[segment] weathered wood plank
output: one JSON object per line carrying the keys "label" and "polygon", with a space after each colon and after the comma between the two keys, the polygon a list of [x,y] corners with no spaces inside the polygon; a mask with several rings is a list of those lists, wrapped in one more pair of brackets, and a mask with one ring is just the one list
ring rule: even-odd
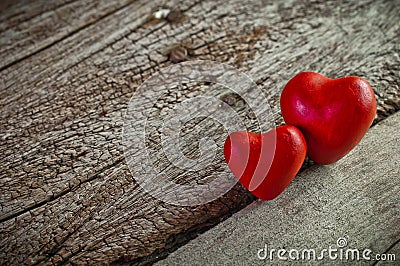
{"label": "weathered wood plank", "polygon": [[[257,201],[170,255],[166,260],[160,261],[157,265],[264,265],[269,263],[280,265],[295,265],[307,263],[322,265],[336,265],[342,262],[346,264],[373,265],[377,254],[395,254],[395,259],[378,265],[398,265],[399,256],[397,244],[400,240],[400,169],[397,164],[400,160],[400,113],[398,112],[372,128],[358,146],[349,154],[336,164],[325,166],[312,166],[297,177],[282,196],[270,202]],[[343,250],[342,261],[340,257],[340,251],[332,253],[331,259],[326,251],[321,257],[321,250],[330,246],[334,249]],[[301,253],[302,249],[314,249],[316,257],[302,259]],[[347,249],[356,249],[360,250],[358,262],[350,255],[346,257]],[[276,250],[269,258],[272,249],[286,249],[286,254],[282,255],[287,261],[278,258]],[[299,260],[289,258],[290,248],[300,251]],[[361,252],[366,249],[370,249],[369,260],[363,258]],[[259,256],[267,258],[260,259],[257,254],[260,249],[264,249],[266,243],[268,247],[267,255],[262,251]],[[336,242],[340,238],[348,243],[340,247]],[[194,254],[202,254],[194,259]],[[297,256],[292,252],[292,257]]]}
{"label": "weathered wood plank", "polygon": [[[327,1],[305,3],[301,1],[279,1],[272,3],[255,2],[242,5],[241,1],[232,1],[228,6],[223,2],[175,3],[183,11],[184,19],[177,23],[149,20],[148,15],[158,4],[147,1],[137,1],[71,35],[67,35],[52,45],[2,70],[0,84],[0,130],[2,141],[0,149],[1,214],[0,260],[15,264],[24,262],[39,263],[96,262],[107,263],[119,260],[133,260],[144,257],[165,246],[167,241],[180,233],[214,223],[250,202],[252,198],[239,186],[218,201],[195,208],[184,208],[158,203],[140,189],[130,174],[124,161],[120,135],[126,105],[138,86],[157,69],[170,64],[163,53],[174,43],[183,43],[190,48],[189,59],[209,59],[232,64],[249,73],[269,97],[278,124],[282,122],[277,103],[283,84],[298,71],[311,70],[334,76],[358,74],[370,81],[378,97],[379,119],[399,109],[400,102],[399,53],[399,8],[391,1],[358,1],[342,3]],[[223,144],[224,134],[213,121],[202,121],[199,125],[207,129],[207,133],[215,135],[219,145]],[[235,101],[232,105],[245,116],[248,110]],[[185,91],[189,97],[202,94],[201,90],[194,89]],[[83,20],[78,20],[71,27],[78,29]],[[218,157],[216,167],[224,165],[222,157]],[[226,95],[229,90],[221,90],[215,97]],[[190,148],[195,153],[197,148],[194,141]],[[192,139],[197,135],[187,133],[187,138]],[[203,177],[211,174],[205,170]],[[165,101],[164,107],[172,104]]]}
{"label": "weathered wood plank", "polygon": [[24,59],[29,56],[47,48],[103,18],[111,15],[118,10],[124,8],[133,1],[124,0],[125,1],[52,1],[49,3],[46,1],[27,1],[27,3],[14,2],[9,8],[4,8],[0,14],[0,54],[1,59],[0,66],[0,70]]}

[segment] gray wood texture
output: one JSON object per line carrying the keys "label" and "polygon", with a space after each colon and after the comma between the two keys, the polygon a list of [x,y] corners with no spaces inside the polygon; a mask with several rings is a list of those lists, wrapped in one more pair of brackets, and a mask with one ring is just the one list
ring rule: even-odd
{"label": "gray wood texture", "polygon": [[[160,261],[157,265],[299,265],[306,263],[313,265],[375,265],[398,265],[400,240],[400,170],[398,166],[400,159],[400,113],[396,113],[371,129],[356,148],[340,161],[332,165],[323,166],[315,165],[299,174],[281,197],[269,202],[258,200],[171,254],[167,259]],[[302,249],[315,249],[316,257],[321,257],[321,250],[330,246],[334,249],[342,249],[344,253],[340,261],[340,251],[336,253],[339,258],[331,260],[326,252],[322,260],[301,258]],[[269,256],[271,249],[287,249],[284,255],[288,260],[279,260],[275,251],[270,262]],[[395,254],[395,260],[385,261],[375,260],[377,254]],[[358,249],[360,260],[356,261],[351,255],[346,259],[347,249]],[[289,257],[290,248],[299,250],[300,256],[298,261]],[[257,252],[264,248],[266,243],[268,248],[266,259],[259,259]],[[362,258],[362,251],[370,248],[369,260]],[[260,256],[264,256],[263,251]]]}
{"label": "gray wood texture", "polygon": [[[166,53],[179,43],[188,49],[186,60],[207,59],[230,64],[249,74],[266,94],[277,124],[282,124],[278,103],[281,90],[289,78],[301,71],[316,71],[330,77],[358,75],[367,79],[374,88],[378,102],[377,122],[400,109],[400,10],[396,1],[250,1],[245,4],[241,1],[175,1],[171,3],[139,0],[133,1],[5,1],[0,4],[0,137],[1,141],[0,150],[0,264],[107,264],[115,262],[143,263],[157,260],[187,240],[252,202],[254,198],[238,185],[223,197],[206,205],[195,207],[179,207],[156,201],[139,187],[129,171],[123,156],[121,133],[127,104],[137,88],[158,69],[171,64]],[[220,148],[226,136],[217,123],[207,120],[190,124],[185,137],[194,143],[188,146],[189,153],[197,154],[196,133],[189,129],[204,128],[197,133],[214,135]],[[173,22],[151,18],[151,13],[161,5],[182,11],[182,18]],[[227,100],[243,117],[250,114],[242,102],[222,89],[217,96]],[[201,94],[201,90],[195,87],[184,92],[190,97]],[[224,161],[220,151],[214,168],[223,167]],[[206,178],[212,172],[206,169],[195,178]],[[173,106],[166,96],[160,108]],[[254,128],[251,120],[248,127]]]}

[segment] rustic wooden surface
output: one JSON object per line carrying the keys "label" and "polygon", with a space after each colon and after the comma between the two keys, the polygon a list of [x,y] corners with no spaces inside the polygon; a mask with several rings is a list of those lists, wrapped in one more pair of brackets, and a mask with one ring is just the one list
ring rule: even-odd
{"label": "rustic wooden surface", "polygon": [[[228,63],[249,74],[266,93],[278,124],[282,123],[277,104],[282,87],[289,78],[301,71],[316,71],[331,77],[358,75],[366,78],[374,88],[379,103],[377,121],[397,111],[400,105],[400,10],[396,1],[254,1],[244,4],[240,1],[210,1],[162,3],[139,1],[50,1],[5,1],[0,4],[0,72],[1,141],[0,152],[1,211],[0,264],[69,264],[126,262],[139,263],[157,260],[189,237],[227,217],[253,200],[239,185],[223,197],[207,205],[196,207],[179,207],[158,202],[141,190],[130,173],[124,160],[121,144],[121,132],[127,103],[139,85],[160,67],[171,65],[165,52],[177,44],[183,44],[189,51],[186,60],[207,59]],[[176,21],[157,20],[151,17],[152,11],[161,6],[182,10],[182,18]],[[210,134],[219,129],[218,125],[207,120],[197,123]],[[229,103],[243,115],[249,114],[240,101],[234,97]],[[221,147],[225,134],[219,130],[216,139]],[[198,89],[186,92],[189,97],[202,93]],[[231,97],[228,91],[220,91],[220,97]],[[219,155],[216,167],[223,165],[223,158]],[[196,137],[188,132],[187,139]],[[163,104],[167,106],[173,104],[166,100]]]}
{"label": "rustic wooden surface", "polygon": [[[378,124],[370,130],[356,148],[334,165],[315,165],[304,171],[296,178],[280,197],[272,201],[256,201],[182,247],[156,265],[327,265],[399,265],[400,227],[400,169],[397,165],[400,160],[400,113],[398,112]],[[301,259],[297,261],[287,256],[291,249],[298,249],[300,253],[304,249],[314,249],[317,257],[321,257],[321,250],[330,246],[339,249],[337,242],[338,238],[348,243],[342,247],[344,253],[343,260],[337,259],[330,259],[326,252],[323,259]],[[279,259],[275,251],[270,262],[267,251],[267,258],[262,260],[257,257],[258,250],[264,248],[266,243],[269,251],[282,248],[288,250],[283,256],[287,257],[287,261]],[[358,249],[360,253],[360,260],[356,262],[346,258],[347,249]],[[389,261],[376,261],[376,254],[394,254],[396,258]],[[362,258],[362,250],[371,249],[370,260]],[[194,254],[202,254],[194,259]]]}

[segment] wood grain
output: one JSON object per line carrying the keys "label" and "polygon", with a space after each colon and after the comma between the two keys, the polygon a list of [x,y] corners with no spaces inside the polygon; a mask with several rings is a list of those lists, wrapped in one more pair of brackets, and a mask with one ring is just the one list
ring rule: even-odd
{"label": "wood grain", "polygon": [[[163,20],[151,19],[151,13],[160,6],[156,2],[139,0],[132,3],[121,2],[117,5],[104,1],[92,6],[83,1],[69,2],[53,1],[50,7],[34,1],[24,4],[11,4],[1,11],[1,32],[0,127],[1,140],[0,155],[1,213],[0,263],[15,264],[74,264],[95,263],[106,264],[116,261],[150,261],[170,251],[186,235],[216,223],[251,202],[253,198],[239,186],[220,199],[204,206],[183,208],[158,202],[142,191],[130,173],[124,160],[121,142],[121,132],[127,104],[139,85],[159,68],[172,65],[165,53],[174,45],[182,44],[189,50],[186,60],[205,59],[228,63],[249,74],[264,91],[273,110],[276,123],[281,124],[278,101],[283,84],[298,71],[313,70],[332,77],[347,75],[359,75],[367,79],[374,88],[379,103],[377,121],[399,110],[400,102],[400,46],[399,7],[392,1],[278,1],[270,2],[254,1],[243,6],[242,1],[220,2],[216,1],[176,2],[169,8],[179,8],[183,14],[183,19],[174,23]],[[206,119],[188,125],[188,129],[199,127],[207,128],[200,134],[214,134],[217,145],[222,146],[225,134],[217,123]],[[240,115],[248,118],[249,111],[239,98],[231,103]],[[186,137],[193,140],[188,152],[197,154],[196,135],[187,130]],[[186,90],[182,96],[193,97],[203,92],[197,87]],[[162,99],[160,109],[174,105],[166,98]],[[59,16],[47,16],[79,5],[71,12],[64,12]],[[227,97],[229,90],[220,90],[214,97]],[[214,168],[223,166],[223,158],[219,156]],[[257,130],[251,120],[247,122],[251,129]],[[210,171],[204,171],[201,176],[206,178]],[[59,25],[59,31],[54,32],[54,25]]]}
{"label": "wood grain", "polygon": [[70,1],[51,1],[49,4],[45,1],[37,1],[25,3],[16,3],[4,10],[0,20],[0,33],[2,37],[0,40],[0,56],[2,60],[0,64],[0,70],[7,68],[7,67],[43,50],[66,38],[71,36],[104,18],[112,15],[119,10],[129,5],[132,1]]}
{"label": "wood grain", "polygon": [[[398,178],[400,171],[396,164],[400,159],[400,134],[398,130],[400,123],[400,113],[397,112],[371,129],[357,147],[341,160],[331,165],[315,165],[299,174],[281,196],[272,201],[264,201],[258,200],[171,254],[167,259],[161,261],[156,265],[264,265],[268,264],[279,265],[301,265],[305,264],[320,265],[354,264],[361,265],[398,265],[400,234],[400,182]],[[380,261],[376,260],[376,254],[394,254],[395,258]],[[303,249],[314,249],[315,256],[301,258]],[[321,255],[321,249],[339,249],[342,248],[342,261],[340,257],[340,251],[332,253],[330,258],[327,251]],[[346,255],[348,249],[359,249],[359,260],[354,257]],[[256,253],[267,245],[268,250],[264,259],[260,259]],[[298,250],[300,254],[298,261],[289,255],[291,249]],[[371,249],[370,260],[363,258],[362,253],[366,249]],[[277,256],[277,249],[285,249],[284,260]],[[337,245],[338,238],[345,244]],[[276,249],[270,257],[270,251]],[[261,251],[260,256],[265,256]]]}

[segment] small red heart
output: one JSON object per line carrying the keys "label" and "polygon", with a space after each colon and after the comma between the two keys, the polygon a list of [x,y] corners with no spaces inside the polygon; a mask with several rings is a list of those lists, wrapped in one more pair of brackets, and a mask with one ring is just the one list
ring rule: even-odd
{"label": "small red heart", "polygon": [[294,178],[298,172],[305,158],[307,149],[305,140],[300,130],[293,126],[284,125],[263,134],[259,134],[248,132],[234,132],[229,135],[225,142],[224,149],[225,158],[231,171],[248,190],[258,198],[266,200],[270,200],[278,196],[289,184]]}
{"label": "small red heart", "polygon": [[280,101],[282,115],[286,123],[298,127],[302,132],[307,142],[308,156],[314,161],[320,164],[328,164],[336,162],[344,156],[355,147],[365,134],[371,125],[376,113],[376,101],[374,93],[368,82],[359,77],[352,76],[335,79],[330,79],[314,72],[304,72],[297,75],[289,81],[283,90]]}

